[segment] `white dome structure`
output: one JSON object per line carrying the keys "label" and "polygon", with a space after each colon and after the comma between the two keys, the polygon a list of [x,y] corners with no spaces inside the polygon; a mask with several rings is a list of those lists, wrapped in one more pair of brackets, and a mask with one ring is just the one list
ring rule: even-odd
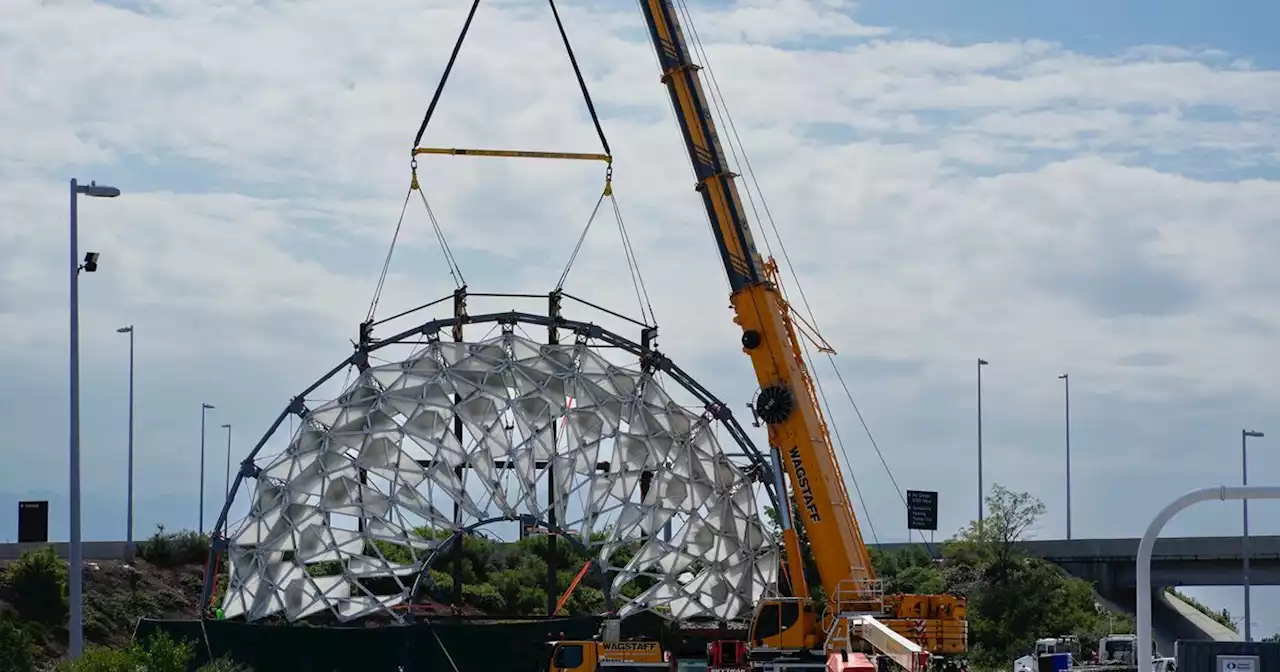
{"label": "white dome structure", "polygon": [[[620,616],[648,609],[669,618],[737,618],[777,584],[777,542],[761,523],[758,499],[770,483],[743,450],[724,451],[714,429],[730,416],[717,401],[717,412],[697,413],[674,402],[649,371],[611,363],[587,342],[605,332],[593,325],[579,325],[577,343],[544,345],[505,329],[497,336],[473,342],[427,341],[401,361],[365,367],[336,399],[308,410],[292,407],[303,421],[282,453],[260,461],[251,454],[236,482],[250,487],[247,516],[223,528],[230,502],[224,509],[218,537],[227,554],[228,586],[222,605],[225,617],[256,620],[275,615],[293,621],[328,611],[342,622],[383,612],[400,621],[417,582],[444,542],[419,528],[462,534],[494,520],[535,521],[588,546],[612,583],[608,591]],[[410,562],[391,562],[378,547],[378,540],[407,549]],[[341,568],[334,576],[313,576],[307,569],[324,561]],[[641,579],[645,590],[629,600],[622,597],[625,585]],[[374,578],[399,588],[374,594],[365,586]],[[682,373],[660,355],[657,370]],[[615,560],[624,544],[631,552],[625,562]],[[733,422],[735,442],[744,434]]]}

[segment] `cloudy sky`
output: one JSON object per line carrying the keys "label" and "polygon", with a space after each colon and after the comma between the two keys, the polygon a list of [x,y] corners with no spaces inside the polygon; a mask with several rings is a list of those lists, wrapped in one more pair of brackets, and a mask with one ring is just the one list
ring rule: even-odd
{"label": "cloudy sky", "polygon": [[[942,531],[955,530],[977,513],[975,359],[988,358],[983,381],[986,480],[1036,494],[1050,507],[1038,537],[1065,535],[1063,389],[1058,374],[1071,373],[1075,537],[1138,536],[1157,509],[1189,488],[1239,482],[1242,427],[1275,433],[1254,444],[1249,467],[1260,484],[1280,470],[1280,380],[1269,371],[1280,329],[1280,267],[1271,259],[1280,242],[1280,56],[1269,35],[1280,14],[1271,2],[1237,0],[1228,13],[1208,0],[1025,3],[864,0],[690,1],[694,23],[773,218],[838,365],[900,487],[940,491]],[[469,4],[455,0],[388,0],[363,13],[338,0],[288,2],[241,0],[6,0],[0,17],[0,336],[1,506],[22,498],[51,498],[54,536],[66,534],[66,180],[98,180],[122,188],[121,199],[81,201],[81,249],[102,252],[100,271],[81,280],[85,527],[87,538],[122,537],[128,340],[116,328],[137,325],[138,533],[196,525],[200,403],[209,402],[210,510],[221,494],[222,423],[232,423],[236,460],[261,434],[290,397],[344,357],[369,304],[408,184],[408,150]],[[638,8],[630,2],[573,2],[561,8],[616,158],[615,187],[661,329],[663,350],[739,410],[756,386],[727,309],[727,287]],[[443,157],[422,160],[422,184],[473,291],[546,291],[553,287],[602,186],[600,166]],[[600,148],[545,4],[507,0],[484,3],[422,144],[592,152]],[[905,508],[827,363],[818,366],[866,505],[860,515],[882,542],[905,538]],[[454,287],[421,202],[410,202],[379,315],[446,295]],[[611,215],[592,230],[565,288],[590,300],[636,314],[632,285]],[[1239,534],[1240,505],[1205,504],[1178,517],[1170,535]],[[1280,534],[1280,504],[1254,504],[1253,533]],[[1280,631],[1280,610],[1254,614],[1260,632]],[[1238,590],[1200,592],[1238,613]],[[756,222],[757,242],[779,244],[767,220]],[[15,536],[13,515],[2,516],[0,537]]]}

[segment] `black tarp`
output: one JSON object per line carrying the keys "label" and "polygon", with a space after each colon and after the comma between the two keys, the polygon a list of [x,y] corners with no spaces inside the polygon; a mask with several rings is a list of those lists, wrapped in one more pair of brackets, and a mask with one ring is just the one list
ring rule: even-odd
{"label": "black tarp", "polygon": [[[518,621],[475,621],[451,619],[418,624],[369,627],[312,627],[304,625],[267,625],[222,620],[188,621],[141,620],[135,631],[135,641],[144,642],[157,631],[192,644],[197,653],[192,669],[211,660],[226,656],[259,672],[450,672],[454,669],[440,646],[441,642],[460,672],[543,672],[550,652],[545,643],[553,639],[590,639],[598,633],[601,622],[599,616]],[[661,637],[662,619],[638,616],[623,621],[623,638]]]}

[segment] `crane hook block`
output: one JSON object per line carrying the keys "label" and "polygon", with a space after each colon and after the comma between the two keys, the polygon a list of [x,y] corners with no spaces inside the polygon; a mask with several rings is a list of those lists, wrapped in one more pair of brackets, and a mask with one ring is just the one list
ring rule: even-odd
{"label": "crane hook block", "polygon": [[759,418],[769,425],[776,425],[785,422],[791,415],[795,407],[795,397],[789,389],[781,385],[775,385],[761,389],[755,404],[755,411]]}

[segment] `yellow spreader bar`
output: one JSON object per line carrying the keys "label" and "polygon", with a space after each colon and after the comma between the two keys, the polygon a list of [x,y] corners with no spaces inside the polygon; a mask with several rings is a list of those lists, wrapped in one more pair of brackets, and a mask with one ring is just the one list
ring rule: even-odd
{"label": "yellow spreader bar", "polygon": [[579,160],[590,160],[606,162],[611,164],[612,157],[605,154],[509,150],[466,149],[456,148],[425,148],[420,147],[412,149],[411,155],[415,157],[421,155],[445,155],[493,157]]}

